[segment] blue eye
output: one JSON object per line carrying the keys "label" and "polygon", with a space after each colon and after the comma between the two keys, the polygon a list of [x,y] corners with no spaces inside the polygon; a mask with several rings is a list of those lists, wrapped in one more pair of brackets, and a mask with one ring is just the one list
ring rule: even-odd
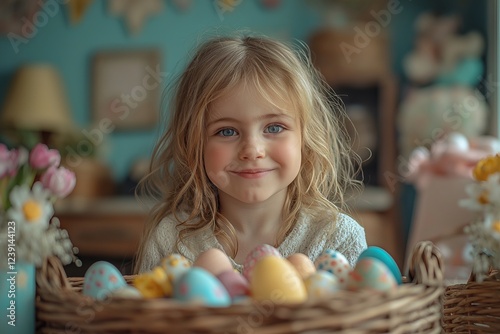
{"label": "blue eye", "polygon": [[267,127],[265,132],[270,133],[279,133],[283,131],[283,126],[275,124],[274,124]]}
{"label": "blue eye", "polygon": [[236,131],[234,129],[226,128],[227,129],[223,129],[217,132],[217,135],[225,137],[233,136],[236,135]]}

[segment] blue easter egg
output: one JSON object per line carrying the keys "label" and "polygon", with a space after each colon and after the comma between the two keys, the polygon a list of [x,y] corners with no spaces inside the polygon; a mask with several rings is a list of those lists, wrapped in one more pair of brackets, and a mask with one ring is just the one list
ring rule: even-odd
{"label": "blue easter egg", "polygon": [[179,301],[186,302],[196,303],[208,306],[217,307],[228,307],[231,303],[231,297],[223,285],[215,276],[204,269],[199,267],[191,267],[174,283],[174,298]]}
{"label": "blue easter egg", "polygon": [[398,266],[392,256],[388,252],[381,248],[377,246],[370,246],[360,254],[358,258],[358,262],[364,258],[373,258],[377,259],[385,264],[389,269],[393,275],[396,280],[397,284],[402,284],[402,276]]}
{"label": "blue easter egg", "polygon": [[124,278],[118,269],[110,263],[106,261],[98,261],[91,265],[87,270],[84,277],[84,282],[82,294],[92,297],[98,300],[103,300],[114,291],[127,286],[127,284]]}

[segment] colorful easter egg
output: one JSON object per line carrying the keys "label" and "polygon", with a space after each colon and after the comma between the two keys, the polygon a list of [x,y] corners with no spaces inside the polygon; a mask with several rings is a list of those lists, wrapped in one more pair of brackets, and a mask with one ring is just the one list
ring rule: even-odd
{"label": "colorful easter egg", "polygon": [[228,307],[231,303],[231,297],[220,281],[208,271],[199,267],[192,267],[183,274],[176,282],[174,286],[174,298],[179,301],[200,304],[213,307]]}
{"label": "colorful easter egg", "polygon": [[256,264],[251,274],[250,285],[251,296],[256,300],[261,301],[270,301],[277,304],[284,304],[301,303],[307,299],[307,293],[302,279],[297,271],[290,262],[280,256],[269,255],[260,259]]}
{"label": "colorful easter egg", "polygon": [[119,270],[112,264],[106,261],[98,261],[91,265],[86,272],[84,276],[84,282],[82,294],[92,297],[98,300],[104,300],[112,291],[127,286],[126,282]]}
{"label": "colorful easter egg", "polygon": [[344,286],[347,280],[349,273],[352,269],[348,261],[344,255],[337,251],[331,249],[327,249],[320,254],[317,258],[314,263],[317,270],[325,270],[335,275],[339,280],[339,285]]}
{"label": "colorful easter egg", "polygon": [[158,266],[154,268],[151,272],[146,272],[136,276],[133,281],[133,286],[138,289],[145,298],[153,298],[168,297],[172,295],[172,285],[170,282],[164,269]]}
{"label": "colorful easter egg", "polygon": [[281,256],[280,252],[274,247],[270,245],[266,244],[262,244],[253,249],[246,257],[243,266],[243,270],[242,272],[245,278],[250,281],[251,273],[254,267],[258,260],[265,256],[270,255],[282,257]]}
{"label": "colorful easter egg", "polygon": [[385,264],[390,270],[394,276],[398,284],[402,284],[402,277],[401,273],[397,264],[393,258],[388,252],[381,248],[376,246],[370,246],[362,252],[358,257],[358,261],[364,258],[374,258],[379,260]]}
{"label": "colorful easter egg", "polygon": [[305,286],[309,297],[311,299],[328,298],[341,289],[338,279],[336,276],[329,272],[324,270],[318,270],[307,277],[304,281]]}
{"label": "colorful easter egg", "polygon": [[180,254],[174,253],[165,257],[160,261],[160,265],[164,270],[172,286],[177,278],[178,279],[185,271],[191,267],[191,264],[189,260]]}
{"label": "colorful easter egg", "polygon": [[316,272],[316,269],[314,263],[304,254],[300,253],[296,253],[291,255],[287,258],[287,259],[295,268],[299,273],[303,280],[309,276],[315,272]]}
{"label": "colorful easter egg", "polygon": [[367,257],[358,261],[354,269],[350,272],[347,283],[347,289],[352,291],[367,290],[381,292],[391,290],[397,287],[397,283],[391,271],[384,263],[377,259]]}
{"label": "colorful easter egg", "polygon": [[110,293],[109,297],[132,298],[142,298],[143,296],[140,291],[136,288],[132,286],[127,286],[120,288],[119,288],[115,290]]}
{"label": "colorful easter egg", "polygon": [[199,267],[204,269],[216,276],[225,271],[232,270],[233,268],[231,263],[228,257],[222,250],[216,248],[212,248],[205,251],[199,255],[193,263],[193,267]]}
{"label": "colorful easter egg", "polygon": [[221,282],[228,292],[232,299],[235,299],[236,297],[245,296],[249,294],[249,284],[245,277],[237,271],[231,270],[227,270],[215,277]]}

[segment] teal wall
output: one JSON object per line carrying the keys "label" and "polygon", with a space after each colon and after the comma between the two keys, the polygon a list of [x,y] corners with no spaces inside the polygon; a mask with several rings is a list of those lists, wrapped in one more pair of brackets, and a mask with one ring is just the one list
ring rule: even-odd
{"label": "teal wall", "polygon": [[[95,0],[86,12],[81,23],[74,26],[70,25],[65,6],[60,6],[57,12],[45,25],[38,27],[36,34],[25,44],[18,45],[19,53],[15,50],[6,36],[0,36],[0,106],[4,99],[9,83],[16,68],[23,63],[34,62],[48,62],[54,64],[61,72],[67,91],[73,117],[76,123],[83,128],[91,126],[90,93],[90,59],[95,52],[103,50],[150,47],[160,48],[163,56],[163,69],[174,76],[185,66],[186,56],[193,48],[198,40],[204,36],[237,29],[248,29],[261,33],[286,39],[293,38],[306,40],[312,31],[321,24],[320,15],[307,5],[308,1],[296,0],[283,0],[277,9],[265,10],[258,0],[242,0],[234,11],[225,13],[221,18],[215,8],[214,1],[193,0],[191,8],[185,12],[178,11],[170,1],[166,1],[164,10],[146,21],[141,32],[136,36],[130,36],[122,18],[112,17],[106,1]],[[131,164],[135,159],[148,156],[158,135],[159,128],[149,131],[111,132],[101,150],[106,161],[112,168],[116,179],[121,180],[126,174]],[[413,34],[413,21],[417,14],[426,9],[440,7],[447,8],[452,1],[419,1],[401,0],[402,12],[392,18],[389,28],[393,41],[393,67],[397,75],[401,76],[401,58],[412,48]],[[459,2],[458,8],[468,14],[465,19],[473,25],[484,26],[486,20],[484,0],[476,2],[471,1]]]}
{"label": "teal wall", "polygon": [[[34,62],[46,62],[54,64],[60,71],[65,84],[75,122],[82,127],[89,127],[91,123],[90,86],[91,79],[90,60],[93,53],[101,50],[150,47],[156,47],[161,50],[163,57],[163,70],[174,75],[185,65],[187,53],[192,50],[196,42],[204,35],[237,29],[249,29],[262,33],[284,38],[305,37],[307,31],[302,28],[307,20],[301,20],[304,4],[300,1],[285,1],[275,10],[266,10],[256,1],[243,1],[231,12],[224,13],[221,20],[213,1],[193,1],[191,8],[185,12],[181,12],[166,0],[164,10],[146,21],[141,32],[136,36],[130,36],[122,18],[113,17],[108,9],[107,2],[96,0],[88,9],[79,25],[70,26],[65,6],[60,6],[56,15],[50,18],[46,25],[38,27],[37,32],[27,43],[18,45],[17,54],[8,37],[0,36],[0,103],[4,100],[9,82],[16,68],[23,63]],[[157,136],[157,131],[131,131],[123,132],[115,131],[108,136],[105,146],[101,148],[108,163],[113,168],[116,179],[120,179],[124,176],[134,159],[145,156],[149,153]]]}

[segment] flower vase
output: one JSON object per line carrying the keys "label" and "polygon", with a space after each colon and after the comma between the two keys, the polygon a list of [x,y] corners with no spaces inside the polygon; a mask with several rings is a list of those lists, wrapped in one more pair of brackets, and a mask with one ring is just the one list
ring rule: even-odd
{"label": "flower vase", "polygon": [[0,327],[0,333],[19,334],[26,334],[35,333],[35,309],[36,287],[36,276],[35,265],[32,263],[21,262],[15,263],[9,263],[8,259],[3,259],[6,263],[7,267],[3,266],[0,269],[0,306],[1,310]]}

